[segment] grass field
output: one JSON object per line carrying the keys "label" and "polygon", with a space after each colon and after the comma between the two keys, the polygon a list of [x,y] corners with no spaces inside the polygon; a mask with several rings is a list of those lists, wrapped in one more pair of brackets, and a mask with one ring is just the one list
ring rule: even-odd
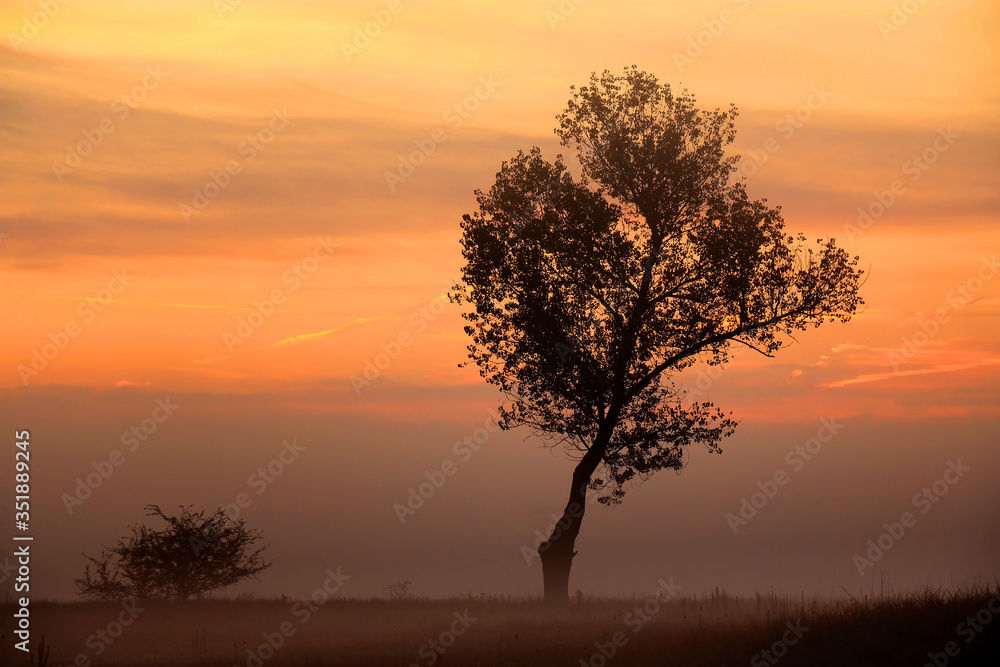
{"label": "grass field", "polygon": [[[847,666],[1000,665],[1000,593],[995,589],[826,601],[768,596],[741,599],[719,594],[699,598],[580,600],[555,613],[535,600],[464,598],[441,600],[331,600],[320,606],[290,600],[258,601],[213,600],[137,605],[114,603],[36,603],[31,608],[33,648],[43,633],[52,653],[47,665],[94,665],[383,666],[503,666],[658,665],[699,666],[770,665]],[[28,664],[7,631],[1,655],[3,665]],[[3,615],[10,620],[13,608],[5,605]]]}

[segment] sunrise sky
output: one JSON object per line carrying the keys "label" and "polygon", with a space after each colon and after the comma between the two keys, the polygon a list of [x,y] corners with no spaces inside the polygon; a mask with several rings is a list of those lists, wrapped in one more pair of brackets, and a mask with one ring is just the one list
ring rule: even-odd
{"label": "sunrise sky", "polygon": [[[0,7],[0,270],[4,316],[0,320],[0,422],[10,447],[14,429],[32,429],[39,595],[70,598],[87,553],[122,536],[147,503],[214,507],[248,491],[253,501],[241,515],[268,535],[276,565],[248,589],[265,595],[300,594],[337,566],[354,577],[344,595],[373,595],[395,580],[412,580],[417,594],[540,593],[541,571],[521,556],[564,504],[572,463],[539,447],[527,432],[493,434],[464,462],[452,447],[487,422],[497,398],[473,369],[458,369],[467,343],[458,309],[441,298],[460,270],[459,221],[515,151],[538,145],[550,160],[560,151],[552,130],[573,85],[585,84],[590,72],[635,65],[695,94],[704,108],[739,107],[736,145],[750,193],[782,207],[788,230],[837,240],[862,259],[866,307],[851,322],[806,331],[774,360],[744,353],[715,380],[692,370],[684,380],[743,422],[721,457],[695,452],[682,476],[663,473],[614,509],[594,508],[584,525],[571,587],[604,594],[642,592],[667,575],[698,592],[720,586],[734,592],[867,590],[882,572],[903,588],[996,577],[1000,543],[1000,282],[997,177],[1000,7],[984,0],[943,2],[728,0],[705,2],[532,1],[528,2],[176,0],[156,3],[10,0]],[[959,458],[970,470],[875,567],[860,575],[853,559]],[[735,536],[725,517],[782,468],[793,479]],[[451,458],[459,470],[402,526],[393,506]],[[70,514],[64,497],[117,448],[126,461]],[[832,417],[845,425],[804,468],[795,472],[784,458]],[[132,452],[119,439],[169,396],[179,407]],[[259,493],[248,478],[294,439],[306,449]],[[371,370],[388,348],[392,362]]]}

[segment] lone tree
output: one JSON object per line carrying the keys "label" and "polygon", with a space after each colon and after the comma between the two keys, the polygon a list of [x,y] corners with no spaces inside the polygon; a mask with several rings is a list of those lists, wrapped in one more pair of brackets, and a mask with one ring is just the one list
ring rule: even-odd
{"label": "lone tree", "polygon": [[688,401],[670,377],[701,360],[712,366],[726,363],[733,345],[745,345],[768,357],[792,339],[793,332],[831,320],[848,321],[860,304],[858,263],[830,239],[807,245],[804,235],[786,235],[780,209],[748,198],[742,179],[733,178],[739,156],[725,156],[724,149],[734,140],[737,109],[701,111],[691,93],[674,94],[669,86],[632,66],[620,76],[607,71],[574,92],[555,129],[564,146],[575,148],[583,175],[576,181],[559,155],[554,164],[543,159],[537,147],[504,163],[490,192],[476,191],[479,211],[463,217],[463,253],[466,263],[451,299],[465,304],[470,356],[485,379],[503,392],[499,425],[505,429],[525,424],[549,446],[561,446],[577,460],[564,513],[548,539],[538,545],[546,602],[567,602],[569,574],[590,488],[604,504],[618,504],[628,488],[662,469],[682,469],[685,448],[699,442],[715,453],[737,424],[710,403]]}
{"label": "lone tree", "polygon": [[179,516],[166,515],[157,505],[146,505],[147,515],[160,517],[168,524],[158,531],[139,524],[131,526],[131,536],[121,540],[112,548],[103,550],[99,559],[84,555],[90,562],[85,569],[84,578],[75,580],[80,596],[93,599],[172,599],[182,601],[227,587],[249,577],[255,577],[270,565],[261,555],[267,546],[255,546],[262,538],[261,531],[247,529],[244,520],[232,521],[222,508],[208,517],[204,511],[193,512],[190,507],[181,507]]}

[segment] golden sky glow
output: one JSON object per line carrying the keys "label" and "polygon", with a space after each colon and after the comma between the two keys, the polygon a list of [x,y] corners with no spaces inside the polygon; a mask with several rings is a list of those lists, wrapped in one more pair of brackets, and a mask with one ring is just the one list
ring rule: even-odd
{"label": "golden sky glow", "polygon": [[[996,157],[999,153],[998,4],[984,1],[925,2],[914,14],[893,18],[893,2],[757,0],[702,2],[527,1],[314,2],[282,1],[67,2],[42,23],[36,1],[13,0],[0,6],[0,184],[0,277],[4,285],[0,388],[30,412],[64,390],[129,400],[171,394],[272,397],[233,411],[280,410],[442,423],[461,418],[476,424],[495,401],[473,368],[458,369],[467,343],[457,309],[442,297],[460,270],[459,220],[474,208],[474,188],[489,188],[502,161],[535,144],[551,159],[560,151],[552,130],[573,85],[583,84],[592,71],[636,65],[693,92],[705,107],[738,105],[737,144],[750,193],[781,205],[789,231],[836,239],[863,258],[866,308],[848,325],[826,325],[770,360],[743,353],[707,393],[752,425],[812,423],[829,413],[848,418],[969,420],[976,443],[995,438],[1000,400],[1000,229]],[[59,445],[94,449],[52,481],[52,512],[67,518],[57,497],[91,458],[111,445],[93,440]],[[390,364],[356,392],[368,365],[397,347]],[[112,421],[111,444],[124,419],[107,404],[92,417]],[[422,146],[432,148],[409,173],[405,165]],[[930,336],[922,336],[940,308],[943,320]],[[378,456],[394,455],[386,439]],[[227,440],[219,451],[243,451]],[[859,208],[875,214],[859,224]],[[357,42],[367,23],[373,36]],[[682,380],[697,383],[698,367]]]}

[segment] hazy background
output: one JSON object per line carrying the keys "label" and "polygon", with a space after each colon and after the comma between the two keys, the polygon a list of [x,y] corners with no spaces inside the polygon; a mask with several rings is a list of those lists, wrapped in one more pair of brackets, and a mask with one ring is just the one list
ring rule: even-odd
{"label": "hazy background", "polygon": [[[10,452],[15,428],[32,430],[33,595],[70,598],[84,559],[143,519],[143,505],[216,507],[247,491],[253,503],[240,514],[268,537],[275,563],[260,582],[235,589],[267,595],[307,593],[338,567],[352,577],[343,595],[374,596],[396,580],[412,580],[416,594],[541,593],[541,568],[521,557],[565,503],[572,463],[521,431],[494,434],[465,462],[451,448],[486,422],[498,398],[473,369],[458,370],[466,345],[458,310],[440,298],[461,267],[458,220],[475,207],[474,188],[489,188],[502,161],[535,144],[555,158],[554,117],[591,72],[634,64],[695,93],[704,107],[739,105],[738,144],[753,195],[781,205],[789,230],[838,239],[869,268],[864,311],[849,324],[810,330],[774,360],[743,353],[717,380],[684,377],[743,423],[720,457],[694,450],[682,475],[662,473],[613,509],[591,506],[579,542],[571,588],[600,594],[647,592],[666,576],[692,591],[840,593],[878,588],[882,574],[899,588],[956,584],[1000,575],[1000,428],[1000,279],[982,262],[1000,252],[997,218],[998,7],[988,2],[926,3],[892,30],[893,2],[406,2],[362,49],[353,40],[387,3],[242,2],[231,6],[201,0],[168,3],[70,2],[27,37],[38,4],[18,1],[0,7],[0,280],[0,432]],[[851,561],[957,459],[972,469],[862,578]],[[895,370],[889,360],[937,309],[955,305],[957,285],[969,285],[970,300]],[[735,536],[724,518],[780,469],[791,481]],[[393,508],[448,458],[459,470],[402,526]],[[126,461],[70,515],[61,498],[117,448]],[[845,427],[797,473],[784,458],[831,417]],[[181,406],[133,453],[119,439],[167,397]],[[180,209],[233,159],[242,171],[187,223]],[[261,492],[247,480],[294,438],[306,450]],[[223,339],[276,289],[286,301],[239,345]],[[402,332],[413,340],[360,394],[351,383]],[[18,370],[72,321],[80,330],[35,377]],[[857,227],[858,207],[869,208],[898,179],[906,190],[865,231]],[[317,236],[337,243],[337,251],[297,285],[293,273],[317,247]],[[290,118],[251,158],[244,142],[269,124],[276,108]],[[386,180],[421,143],[435,149],[401,184]],[[94,145],[69,173],[58,167],[81,142]],[[133,277],[119,293],[102,292],[121,270]],[[0,524],[10,530],[12,491],[4,491]],[[915,167],[912,158],[925,152],[930,168]]]}

